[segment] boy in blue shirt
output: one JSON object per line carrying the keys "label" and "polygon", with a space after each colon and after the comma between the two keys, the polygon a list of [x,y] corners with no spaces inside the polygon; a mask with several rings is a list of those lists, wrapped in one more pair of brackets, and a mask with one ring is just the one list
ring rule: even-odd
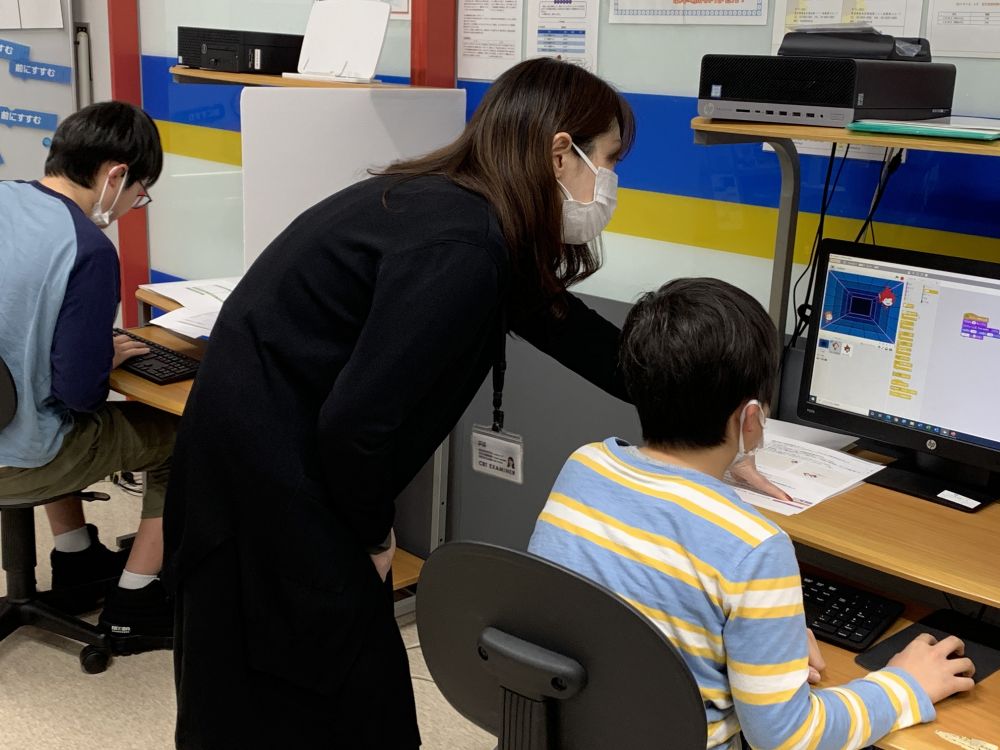
{"label": "boy in blue shirt", "polygon": [[[45,498],[67,496],[44,506],[56,541],[51,555],[53,591],[62,607],[76,613],[96,609],[112,584],[99,624],[115,638],[117,652],[126,653],[170,646],[172,632],[172,607],[157,576],[162,562],[162,518],[165,490],[177,418],[139,403],[107,402],[109,372],[128,358],[147,352],[137,341],[111,334],[120,298],[117,249],[101,230],[131,209],[148,203],[147,188],[157,180],[162,167],[162,151],[155,123],[143,110],[118,101],[94,104],[66,118],[55,133],[45,167],[45,177],[37,182],[0,182],[0,356],[11,371],[19,398],[14,421],[0,432],[0,497]],[[100,543],[95,526],[86,524],[78,491],[118,470],[146,471],[142,519],[130,554],[113,553]]]}
{"label": "boy in blue shirt", "polygon": [[614,438],[578,449],[563,468],[536,525],[528,550],[590,578],[616,592],[650,618],[678,648],[699,684],[708,721],[707,748],[740,748],[740,731],[752,747],[773,750],[852,750],[873,744],[890,731],[934,719],[934,702],[973,687],[971,661],[961,657],[963,645],[956,637],[937,642],[921,635],[883,669],[840,687],[812,690],[824,666],[814,639],[805,626],[799,569],[788,535],[744,502],[722,480],[728,468],[747,465],[762,440],[768,400],[777,383],[780,349],[776,329],[762,307],[748,293],[715,279],[679,279],[642,298],[630,312],[622,333],[621,360],[627,388],[639,414],[645,445],[636,448]]}

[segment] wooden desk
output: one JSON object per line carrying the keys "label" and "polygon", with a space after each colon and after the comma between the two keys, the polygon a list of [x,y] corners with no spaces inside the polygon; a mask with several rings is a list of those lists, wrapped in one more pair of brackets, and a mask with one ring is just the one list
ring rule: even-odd
{"label": "wooden desk", "polygon": [[[936,705],[937,719],[933,722],[908,728],[891,734],[879,741],[878,747],[888,750],[958,750],[955,746],[936,735],[937,730],[977,739],[1000,745],[1000,672],[981,682],[970,694],[953,696]],[[854,662],[854,653],[821,642],[820,647],[827,663],[820,688],[837,686],[864,676],[867,671]],[[886,638],[911,624],[910,619],[900,619],[888,632]],[[907,611],[906,616],[918,619],[927,613],[917,610]]]}
{"label": "wooden desk", "polygon": [[800,125],[774,124],[739,121],[714,120],[703,117],[695,117],[690,125],[695,131],[739,135],[749,135],[757,139],[782,139],[805,140],[843,144],[875,146],[881,148],[897,148],[977,155],[1000,156],[1000,141],[980,141],[949,138],[868,133],[841,128]]}
{"label": "wooden desk", "polygon": [[786,516],[764,511],[765,515],[785,530],[794,541],[841,558],[938,590],[994,607],[1000,607],[1000,504],[995,503],[975,514],[965,513],[873,485],[863,484],[858,488],[828,500],[798,515]]}
{"label": "wooden desk", "polygon": [[401,84],[389,84],[378,81],[367,83],[355,83],[339,81],[323,81],[284,77],[279,75],[273,75],[216,71],[193,68],[181,65],[170,66],[169,71],[177,83],[189,83],[236,84],[240,85],[321,88],[376,88],[401,87]]}
{"label": "wooden desk", "polygon": [[[865,484],[792,517],[761,511],[800,544],[931,588],[996,607],[1000,606],[1000,504],[991,505],[978,513],[968,514],[883,488]],[[1000,745],[1000,672],[980,683],[970,695],[954,696],[937,705],[937,721],[893,733],[879,742],[877,746],[890,750],[956,750],[954,746],[934,734],[939,730]],[[824,643],[820,646],[828,665],[821,687],[835,686],[863,676],[867,671],[854,662],[854,653]],[[885,637],[906,628],[911,621],[923,617],[928,611],[910,607]]]}
{"label": "wooden desk", "polygon": [[425,561],[404,550],[397,548],[393,561],[392,572],[393,570],[393,586],[395,590],[412,586],[418,582],[422,568]]}
{"label": "wooden desk", "polygon": [[148,325],[152,317],[152,308],[156,308],[167,312],[182,308],[180,304],[172,299],[150,290],[141,288],[137,288],[135,292],[135,297],[138,307],[138,318],[140,326],[144,326]]}
{"label": "wooden desk", "polygon": [[[193,382],[188,380],[166,385],[159,385],[117,368],[110,374],[110,389],[130,398],[176,415],[183,413]],[[146,326],[129,330],[144,338],[200,360],[208,342],[187,339],[157,326]],[[393,562],[393,589],[398,590],[415,585],[418,581],[424,561],[404,550],[397,549]],[[150,304],[163,309],[162,301],[169,302],[174,310],[180,306],[172,300],[141,289],[136,294],[143,293]]]}

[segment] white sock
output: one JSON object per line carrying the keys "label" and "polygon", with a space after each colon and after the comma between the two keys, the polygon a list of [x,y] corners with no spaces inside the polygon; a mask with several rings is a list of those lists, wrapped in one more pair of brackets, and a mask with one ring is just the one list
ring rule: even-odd
{"label": "white sock", "polygon": [[121,575],[118,585],[122,589],[135,590],[141,589],[157,579],[157,575],[137,574],[125,569]]}
{"label": "white sock", "polygon": [[63,533],[54,536],[54,546],[57,551],[65,553],[71,553],[82,552],[89,548],[91,544],[91,540],[88,528],[85,526]]}

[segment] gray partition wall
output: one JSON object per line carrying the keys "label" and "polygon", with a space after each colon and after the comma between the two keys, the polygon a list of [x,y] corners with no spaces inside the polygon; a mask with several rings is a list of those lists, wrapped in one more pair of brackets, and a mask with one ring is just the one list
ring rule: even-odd
{"label": "gray partition wall", "polygon": [[[492,382],[489,376],[452,434],[448,507],[448,539],[486,541],[518,549],[525,548],[537,516],[566,458],[579,446],[615,435],[635,443],[642,437],[633,407],[612,397],[521,340],[512,337],[508,342],[508,360],[504,405],[507,429],[524,437],[524,485],[519,485],[474,472],[471,467],[471,429],[474,424],[489,424],[492,416]],[[622,323],[630,306],[624,303],[580,295],[587,304],[618,325]]]}
{"label": "gray partition wall", "polygon": [[[505,395],[506,429],[523,436],[525,444],[525,483],[518,485],[474,472],[471,467],[471,431],[473,424],[490,423],[492,383],[489,377],[451,435],[448,496],[447,533],[448,540],[478,540],[521,549],[525,548],[537,516],[566,458],[578,447],[613,435],[637,444],[642,437],[635,409],[602,391],[521,340],[509,339]],[[802,367],[802,341],[787,356],[782,385],[780,415],[782,420],[800,422],[795,413]],[[589,306],[620,326],[624,320],[630,305],[602,298],[580,295]]]}

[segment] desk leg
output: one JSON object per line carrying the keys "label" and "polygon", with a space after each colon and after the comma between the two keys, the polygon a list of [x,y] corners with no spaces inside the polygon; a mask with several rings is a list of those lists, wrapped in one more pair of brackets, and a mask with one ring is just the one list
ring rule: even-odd
{"label": "desk leg", "polygon": [[768,142],[774,149],[780,165],[781,177],[780,195],[774,257],[769,304],[769,313],[780,333],[785,331],[790,292],[800,194],[800,165],[798,153],[794,142],[788,139],[776,139]]}
{"label": "desk leg", "polygon": [[152,316],[152,306],[149,304],[141,301],[137,301],[138,313],[138,327],[148,326]]}
{"label": "desk leg", "polygon": [[450,437],[449,435],[435,452],[433,458],[433,469],[429,550],[433,552],[435,548],[444,543],[446,534]]}
{"label": "desk leg", "polygon": [[[780,166],[781,180],[778,220],[769,304],[769,314],[780,332],[784,333],[786,324],[800,195],[800,176],[799,157],[794,142],[789,139],[773,139],[767,141],[775,151]],[[695,131],[694,142],[701,145],[726,145],[764,142],[762,138],[750,135]]]}

